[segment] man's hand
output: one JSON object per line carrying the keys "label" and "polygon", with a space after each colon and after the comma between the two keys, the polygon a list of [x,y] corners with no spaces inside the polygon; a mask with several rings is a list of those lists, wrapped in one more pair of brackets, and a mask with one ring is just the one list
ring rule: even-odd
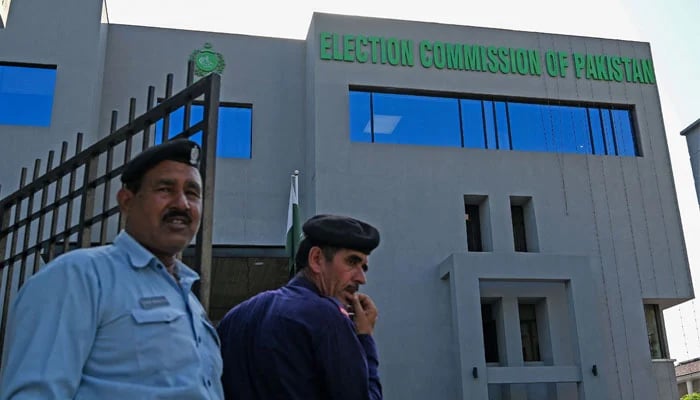
{"label": "man's hand", "polygon": [[378,311],[373,301],[368,295],[361,293],[356,293],[351,296],[349,300],[355,314],[354,319],[357,334],[364,334],[371,335],[378,317]]}

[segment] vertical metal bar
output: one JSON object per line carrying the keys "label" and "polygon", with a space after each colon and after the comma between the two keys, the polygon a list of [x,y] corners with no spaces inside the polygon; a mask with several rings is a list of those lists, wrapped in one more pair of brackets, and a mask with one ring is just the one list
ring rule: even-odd
{"label": "vertical metal bar", "polygon": [[[0,359],[2,359],[2,355],[5,337],[7,316],[10,306],[10,300],[12,289],[14,261],[8,263],[7,267],[7,277],[3,302],[2,315],[0,321]],[[21,212],[21,207],[22,199],[20,199],[14,204],[15,210],[15,227],[18,223]],[[27,169],[22,167],[20,181],[20,189],[25,186]],[[13,232],[10,250],[10,256],[12,256],[16,246],[17,232]],[[9,221],[9,212],[6,210],[5,214]],[[3,221],[3,225],[5,225],[5,221]]]}
{"label": "vertical metal bar", "polygon": [[[7,271],[5,283],[5,292],[3,300],[3,311],[0,322],[0,360],[2,359],[2,355],[4,344],[4,334],[6,330],[6,319],[7,311],[10,305],[10,294],[12,287],[12,263],[6,263],[7,258],[6,253],[7,238],[9,234],[9,230],[7,235],[0,236],[0,257],[3,261],[0,265],[0,278],[2,275],[2,269],[7,265]],[[2,209],[2,219],[0,223],[0,229],[5,231],[9,226],[12,205],[8,205]],[[2,283],[0,280],[0,286]]]}
{"label": "vertical metal bar", "polygon": [[[0,237],[0,260],[3,260],[0,263],[0,273],[5,266],[5,261],[8,258],[6,253],[7,247],[7,239],[10,234],[9,230],[7,233]],[[8,205],[2,209],[0,226],[0,230],[4,231],[4,230],[8,229],[9,225],[12,205]]]}
{"label": "vertical metal bar", "polygon": [[509,109],[509,102],[505,101],[507,102],[504,102],[505,106],[506,118],[507,129],[508,139],[509,150],[513,150],[512,137],[511,123]]}
{"label": "vertical metal bar", "polygon": [[[135,119],[136,105],[136,98],[132,97],[130,100],[129,106],[128,121],[130,124]],[[129,136],[130,139],[133,136]],[[128,140],[129,142],[132,140]]]}
{"label": "vertical metal bar", "polygon": [[[5,259],[7,260],[6,250],[7,240],[9,232],[1,237],[0,238],[0,275],[1,277],[2,270],[6,265]],[[9,205],[0,210],[2,213],[0,217],[0,230],[6,230],[9,226],[11,211],[11,205]],[[2,346],[2,342],[0,342],[0,347]]]}
{"label": "vertical metal bar", "polygon": [[188,60],[187,67],[186,82],[186,86],[189,87],[194,81],[194,74],[195,64],[193,60]]}
{"label": "vertical metal bar", "polygon": [[[164,115],[163,120],[161,136],[161,144],[167,141],[169,137],[170,115],[171,111],[170,110]],[[173,83],[173,74],[167,74],[166,80],[166,84],[165,99],[169,99],[172,95]]]}
{"label": "vertical metal bar", "polygon": [[461,147],[463,148],[465,147],[464,132],[463,114],[461,104],[461,100],[457,98],[457,104],[459,121],[460,139]]}
{"label": "vertical metal bar", "polygon": [[[151,143],[151,126],[150,122],[144,129],[143,133],[142,150],[144,150],[149,147],[150,147]],[[154,107],[155,97],[155,87],[149,85],[147,98],[146,111],[150,111]]]}
{"label": "vertical metal bar", "polygon": [[606,130],[605,125],[603,119],[603,111],[602,107],[599,111],[599,120],[602,134],[604,150],[605,150],[603,154],[608,156],[608,146],[606,136]]}
{"label": "vertical metal bar", "polygon": [[[12,237],[10,251],[10,256],[14,257],[16,253],[17,242],[18,238],[19,226],[21,211],[21,206],[24,199],[19,198],[15,206],[14,219]],[[27,173],[27,168],[23,167],[21,170],[20,183],[20,189],[24,187],[26,183]],[[14,262],[11,263],[14,264]]]}
{"label": "vertical metal bar", "polygon": [[499,133],[498,126],[497,118],[496,101],[491,101],[491,102],[493,117],[494,130],[495,134],[496,149],[500,149]]}
{"label": "vertical metal bar", "polygon": [[[0,263],[0,273],[6,265],[6,260],[10,257],[7,253],[7,240],[11,232],[8,229],[7,233],[0,237],[0,260],[3,260]],[[10,218],[11,214],[12,204],[7,204],[1,211],[0,230],[4,231],[9,228]]]}
{"label": "vertical metal bar", "polygon": [[[70,174],[68,194],[69,198],[67,206],[66,217],[66,222],[64,226],[64,253],[68,252],[70,247],[70,233],[72,221],[73,201],[74,200],[73,196],[75,191],[76,173],[78,166],[74,166]],[[79,154],[82,149],[83,135],[82,133],[78,133],[76,139],[76,149],[75,154]]]}
{"label": "vertical metal bar", "polygon": [[480,101],[481,107],[481,120],[483,128],[484,148],[485,149],[489,149],[488,138],[487,130],[486,117],[485,105],[483,100]]}
{"label": "vertical metal bar", "polygon": [[85,162],[84,177],[82,186],[83,190],[81,201],[77,242],[79,248],[87,248],[91,246],[91,242],[92,222],[88,223],[88,220],[92,219],[94,212],[96,188],[94,182],[97,174],[98,160],[99,155],[90,155],[90,158]]}
{"label": "vertical metal bar", "polygon": [[[27,262],[29,244],[31,233],[31,226],[32,222],[30,217],[32,214],[34,206],[34,202],[35,192],[30,192],[28,195],[28,202],[26,213],[26,221],[22,246],[20,251],[21,255],[20,260],[19,287],[23,285],[25,277],[25,270]],[[41,159],[36,159],[33,172],[32,183],[38,179],[41,165]]]}
{"label": "vertical metal bar", "polygon": [[[125,145],[124,156],[124,165],[129,162],[131,158],[132,144],[132,140],[133,136],[129,135],[126,139]],[[128,118],[128,124],[131,125],[135,118],[136,99],[131,97],[130,102]],[[118,231],[121,231],[124,227],[124,221],[121,213],[119,213],[118,220]]]}
{"label": "vertical metal bar", "polygon": [[[136,98],[130,98],[128,116],[128,124],[132,124],[135,118],[136,108]],[[125,145],[129,151],[125,153],[125,163],[130,159],[130,156],[132,145],[133,136],[137,133],[133,130],[132,133],[126,138]]]}
{"label": "vertical metal bar", "polygon": [[[103,213],[109,209],[109,207],[111,192],[111,183],[112,179],[110,176],[112,169],[114,148],[115,144],[111,144],[107,150],[105,172],[105,182],[103,188],[103,198],[100,221],[99,243],[103,245],[107,240],[107,229],[108,217]],[[110,134],[114,133],[117,128],[118,112],[114,109],[111,116]]]}
{"label": "vertical metal bar", "polygon": [[589,139],[591,146],[591,153],[589,154],[596,154],[595,144],[593,136],[593,131],[591,123],[590,108],[591,107],[586,107],[586,111],[587,121],[588,127]]}
{"label": "vertical metal bar", "polygon": [[205,90],[204,99],[204,111],[203,118],[204,125],[202,133],[202,159],[200,167],[203,185],[202,210],[202,217],[200,229],[197,235],[195,251],[195,261],[198,267],[200,276],[198,295],[204,309],[208,314],[209,310],[211,287],[212,250],[213,236],[213,220],[215,179],[215,168],[220,88],[220,76],[216,74],[210,74],[205,79],[209,80],[209,84]]}
{"label": "vertical metal bar", "polygon": [[612,136],[614,148],[614,155],[619,155],[619,152],[617,140],[617,133],[615,127],[613,115],[611,109],[607,109],[610,121],[610,125],[612,130]]}
{"label": "vertical metal bar", "polygon": [[182,131],[184,131],[188,129],[190,125],[191,115],[191,110],[192,104],[190,100],[189,100],[185,103],[184,107],[183,122],[182,127]]}
{"label": "vertical metal bar", "polygon": [[[188,129],[190,125],[191,117],[191,113],[192,101],[188,100],[184,106],[183,121],[182,130],[184,131]],[[186,86],[188,87],[192,84],[194,76],[193,77],[194,63],[192,60],[189,60],[187,64]]]}
{"label": "vertical metal bar", "polygon": [[374,93],[372,92],[371,91],[369,100],[370,104],[369,103],[370,111],[370,117],[371,143],[375,143],[375,139],[374,114],[374,100],[373,102]]}
{"label": "vertical metal bar", "polygon": [[[125,141],[124,160],[124,164],[128,163],[131,158],[133,135],[137,132],[134,132],[128,136]],[[128,124],[131,125],[135,118],[136,98],[130,98],[130,102],[128,116]]]}
{"label": "vertical metal bar", "polygon": [[[48,253],[46,258],[46,262],[50,261],[54,258],[55,254],[56,235],[59,217],[59,207],[54,207],[52,215],[50,233],[50,239],[48,249]],[[61,199],[62,185],[64,175],[57,178],[55,192],[53,203],[56,203]],[[61,148],[61,152],[59,165],[63,165],[67,157],[68,143],[63,140]]]}
{"label": "vertical metal bar", "polygon": [[[48,190],[50,183],[45,186],[42,189],[40,208],[38,227],[36,238],[36,244],[40,244],[44,235],[44,221],[46,213],[46,205],[48,198]],[[38,271],[40,258],[44,249],[39,247],[35,253],[32,275]],[[49,151],[46,172],[47,173],[53,168],[54,150]]]}
{"label": "vertical metal bar", "polygon": [[115,130],[116,132],[116,127],[118,119],[118,111],[116,110],[112,110],[110,122],[110,134],[114,133]]}

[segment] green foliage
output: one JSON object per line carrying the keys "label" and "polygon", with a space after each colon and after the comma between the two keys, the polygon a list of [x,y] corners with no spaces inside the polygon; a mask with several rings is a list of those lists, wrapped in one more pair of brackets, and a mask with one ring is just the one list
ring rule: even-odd
{"label": "green foliage", "polygon": [[700,400],[700,393],[694,392],[694,393],[683,395],[680,400]]}

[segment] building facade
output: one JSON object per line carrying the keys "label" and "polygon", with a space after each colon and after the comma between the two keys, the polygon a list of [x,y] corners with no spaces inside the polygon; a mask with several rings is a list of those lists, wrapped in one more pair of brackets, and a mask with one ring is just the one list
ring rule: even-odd
{"label": "building facade", "polygon": [[693,359],[681,362],[676,365],[675,370],[679,395],[683,396],[687,394],[695,393],[700,391],[700,359]]}
{"label": "building facade", "polygon": [[700,205],[700,118],[681,131],[681,135],[685,136],[688,147],[688,149],[694,180],[699,207]]}
{"label": "building facade", "polygon": [[18,170],[82,131],[90,143],[108,134],[112,109],[128,110],[130,97],[142,96],[150,84],[162,92],[167,72],[184,80],[187,60],[204,56],[197,67],[222,74],[219,141],[216,182],[214,240],[222,249],[222,263],[214,273],[213,312],[217,314],[264,287],[247,286],[242,294],[232,295],[244,274],[232,273],[235,263],[244,262],[247,273],[264,274],[265,263],[275,264],[279,275],[284,240],[290,173],[298,169],[301,214],[334,213],[351,215],[375,224],[382,233],[382,245],[371,255],[366,291],[375,299],[381,314],[376,333],[386,399],[670,399],[678,397],[673,362],[669,360],[661,311],[693,297],[693,293],[656,81],[649,43],[315,13],[305,41],[109,24],[101,1],[52,2],[29,0],[13,3],[0,31],[0,99],[12,112],[0,112],[0,181],[4,196],[17,186]]}

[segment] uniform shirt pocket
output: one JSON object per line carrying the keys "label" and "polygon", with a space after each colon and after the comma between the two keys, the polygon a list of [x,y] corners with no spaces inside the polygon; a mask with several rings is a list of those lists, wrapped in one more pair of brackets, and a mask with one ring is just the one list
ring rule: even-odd
{"label": "uniform shirt pocket", "polygon": [[137,359],[142,372],[160,374],[165,370],[176,371],[189,368],[198,361],[192,329],[186,312],[172,307],[162,307],[153,309],[134,309],[130,311],[134,322],[133,339],[138,350]]}

